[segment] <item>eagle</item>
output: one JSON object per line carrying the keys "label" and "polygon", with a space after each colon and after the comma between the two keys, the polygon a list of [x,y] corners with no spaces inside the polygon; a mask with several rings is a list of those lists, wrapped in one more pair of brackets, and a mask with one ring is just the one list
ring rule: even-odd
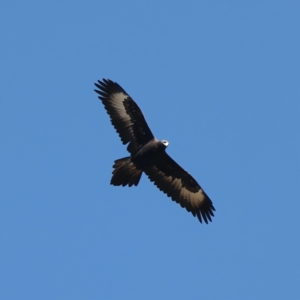
{"label": "eagle", "polygon": [[140,108],[136,103],[119,84],[109,79],[103,79],[102,81],[98,80],[95,91],[102,102],[110,118],[110,120],[124,145],[128,144],[127,149],[131,156],[118,159],[114,161],[112,176],[110,183],[115,186],[137,186],[141,178],[143,172],[147,175],[150,180],[163,192],[174,201],[198,218],[202,224],[203,219],[205,223],[211,222],[215,209],[211,200],[193,177],[173,160],[165,151],[169,144],[168,141],[156,139],[150,129]]}

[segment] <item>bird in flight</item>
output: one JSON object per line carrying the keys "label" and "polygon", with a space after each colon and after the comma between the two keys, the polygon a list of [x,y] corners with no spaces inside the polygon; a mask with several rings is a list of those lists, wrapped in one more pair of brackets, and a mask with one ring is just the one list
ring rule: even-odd
{"label": "bird in flight", "polygon": [[210,199],[192,176],[175,162],[165,151],[169,144],[167,140],[157,140],[154,136],[149,128],[141,110],[135,102],[125,91],[119,84],[108,79],[104,79],[94,84],[97,88],[95,91],[102,102],[110,118],[112,124],[119,135],[121,140],[124,145],[128,144],[127,150],[131,155],[114,161],[111,184],[115,186],[137,186],[144,171],[150,180],[163,192],[174,201],[178,203],[189,212],[198,217],[199,221],[207,223],[213,219],[215,209]]}

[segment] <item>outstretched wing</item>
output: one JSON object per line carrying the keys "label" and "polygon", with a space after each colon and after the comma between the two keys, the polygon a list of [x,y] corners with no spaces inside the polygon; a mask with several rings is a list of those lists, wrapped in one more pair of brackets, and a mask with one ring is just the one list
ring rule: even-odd
{"label": "outstretched wing", "polygon": [[215,209],[210,199],[192,176],[182,168],[165,152],[164,152],[159,162],[149,168],[145,169],[144,171],[152,182],[162,191],[165,193],[184,208],[185,208],[195,216],[197,216],[200,222],[202,223],[202,218],[206,224],[211,221],[211,217],[214,216],[213,212]]}
{"label": "outstretched wing", "polygon": [[140,146],[145,144],[154,138],[154,137],[146,122],[141,110],[133,100],[120,85],[108,79],[100,81],[94,85],[99,89],[95,89],[95,92],[99,94],[99,98],[102,102],[106,110],[110,117],[112,125],[114,126],[124,145],[130,142],[135,145]]}

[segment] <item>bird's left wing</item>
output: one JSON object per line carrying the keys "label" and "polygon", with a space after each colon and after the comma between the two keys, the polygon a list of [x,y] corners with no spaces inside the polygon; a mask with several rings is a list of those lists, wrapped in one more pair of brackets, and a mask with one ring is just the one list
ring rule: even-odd
{"label": "bird's left wing", "polygon": [[148,126],[141,110],[131,97],[127,94],[123,88],[115,82],[108,79],[102,79],[104,80],[94,84],[99,89],[95,89],[95,92],[99,94],[99,98],[104,105],[106,110],[110,117],[112,125],[114,126],[124,145],[131,142],[139,146],[145,144],[155,137],[154,136]]}
{"label": "bird's left wing", "polygon": [[191,175],[177,164],[165,151],[160,160],[155,165],[143,170],[149,178],[156,186],[184,208],[198,218],[202,224],[202,218],[206,224],[211,221],[211,217],[214,216],[213,212],[215,209],[210,199],[206,194],[201,187]]}

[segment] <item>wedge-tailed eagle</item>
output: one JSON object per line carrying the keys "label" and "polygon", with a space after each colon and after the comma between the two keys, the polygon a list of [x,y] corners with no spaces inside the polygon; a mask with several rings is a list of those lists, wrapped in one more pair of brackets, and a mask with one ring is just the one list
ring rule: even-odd
{"label": "wedge-tailed eagle", "polygon": [[155,138],[148,126],[141,110],[134,101],[119,84],[108,79],[104,79],[95,84],[96,87],[95,92],[99,94],[99,98],[102,102],[110,118],[112,124],[119,135],[123,144],[128,144],[127,149],[131,156],[115,160],[112,173],[111,184],[115,186],[137,186],[143,172],[147,175],[150,180],[163,192],[169,197],[178,203],[189,212],[198,217],[199,221],[207,223],[212,220],[211,218],[214,214],[215,209],[210,199],[192,176],[175,162],[165,151],[169,143],[165,140],[160,141]]}

